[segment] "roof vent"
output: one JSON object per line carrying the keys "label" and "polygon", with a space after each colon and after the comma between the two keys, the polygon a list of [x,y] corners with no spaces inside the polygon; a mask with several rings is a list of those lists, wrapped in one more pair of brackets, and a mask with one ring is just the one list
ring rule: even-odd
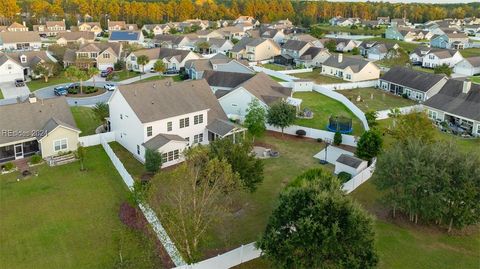
{"label": "roof vent", "polygon": [[339,54],[338,55],[338,61],[340,64],[343,60],[343,54],[341,53]]}
{"label": "roof vent", "polygon": [[37,98],[36,98],[35,94],[31,93],[28,98],[29,103],[35,103],[37,102]]}

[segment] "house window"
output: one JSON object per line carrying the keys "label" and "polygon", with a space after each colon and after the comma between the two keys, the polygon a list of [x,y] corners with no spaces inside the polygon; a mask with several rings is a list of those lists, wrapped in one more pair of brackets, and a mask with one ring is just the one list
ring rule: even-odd
{"label": "house window", "polygon": [[433,119],[434,120],[438,119],[437,118],[437,112],[429,110],[428,113],[429,118]]}
{"label": "house window", "polygon": [[167,130],[168,132],[172,131],[172,122],[167,122]]}
{"label": "house window", "polygon": [[187,144],[188,147],[190,144],[189,140],[190,142],[190,138],[188,137],[183,138],[186,140]]}
{"label": "house window", "polygon": [[120,114],[120,119],[123,119],[123,114]]}
{"label": "house window", "polygon": [[104,59],[109,59],[110,58],[110,54],[108,53],[104,53],[103,56]]}
{"label": "house window", "polygon": [[8,70],[11,70],[12,69],[12,65],[10,64],[8,64],[7,67]]}
{"label": "house window", "polygon": [[171,162],[169,161],[177,160],[181,157],[180,156],[179,150],[175,150],[173,151],[172,151],[165,153],[162,154],[162,163]]}
{"label": "house window", "polygon": [[203,114],[199,114],[199,115],[194,116],[194,125],[200,124],[203,123]]}
{"label": "house window", "polygon": [[137,154],[140,155],[140,147],[141,146],[137,145]]}
{"label": "house window", "polygon": [[136,61],[136,57],[132,55],[131,58],[130,56],[131,61]]}
{"label": "house window", "polygon": [[351,79],[351,75],[350,74],[346,74],[346,79],[350,79],[349,80]]}
{"label": "house window", "polygon": [[65,137],[64,139],[56,140],[54,142],[54,151],[56,152],[67,149],[68,147],[67,140]]}
{"label": "house window", "polygon": [[203,142],[203,133],[195,135],[194,136],[194,141],[193,143],[195,144]]}
{"label": "house window", "polygon": [[186,118],[180,119],[180,128],[184,128],[189,126],[189,119],[188,117]]}
{"label": "house window", "polygon": [[152,126],[148,126],[147,129],[147,137],[153,136],[152,135]]}

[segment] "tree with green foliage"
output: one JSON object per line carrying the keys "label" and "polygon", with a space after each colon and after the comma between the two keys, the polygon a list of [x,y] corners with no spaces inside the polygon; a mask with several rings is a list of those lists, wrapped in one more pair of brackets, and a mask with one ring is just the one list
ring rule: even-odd
{"label": "tree with green foliage", "polygon": [[[145,55],[141,55],[137,57],[137,64],[141,66],[142,68],[142,73],[146,73],[145,72],[144,68],[146,64],[150,61],[149,57]],[[140,76],[141,78],[141,73]]]}
{"label": "tree with green foliage", "polygon": [[365,115],[367,122],[369,126],[369,127],[373,128],[377,126],[378,124],[377,120],[378,115],[377,111],[372,110],[365,113]]}
{"label": "tree with green foliage", "polygon": [[342,134],[339,132],[335,132],[334,137],[333,144],[338,146],[339,145],[342,143]]}
{"label": "tree with green foliage", "polygon": [[251,192],[254,192],[259,184],[264,180],[264,163],[259,159],[255,157],[254,153],[252,153],[253,145],[250,141],[246,140],[241,143],[233,143],[231,139],[225,138],[211,142],[209,154],[210,158],[216,158],[220,160],[225,160],[232,166],[232,171],[239,175],[239,179],[243,187]]}
{"label": "tree with green foliage", "polygon": [[148,149],[148,147],[145,151],[145,168],[149,173],[153,173],[154,174],[158,172],[162,164],[162,157],[160,153],[156,150]]}
{"label": "tree with green foliage", "polygon": [[84,163],[85,161],[86,155],[86,151],[85,147],[83,147],[79,142],[77,149],[77,158],[79,159],[80,165],[80,171],[85,171]]}
{"label": "tree with green foliage", "polygon": [[453,72],[451,67],[450,67],[446,64],[441,64],[443,65],[439,65],[434,68],[434,73],[437,74],[444,74],[448,77],[451,77],[452,72]]}
{"label": "tree with green foliage", "polygon": [[436,128],[432,122],[428,117],[422,110],[418,112],[414,112],[407,114],[401,115],[397,118],[398,122],[397,126],[392,130],[392,135],[398,142],[405,143],[409,138],[416,137],[420,139],[425,143],[431,143],[435,140]]}
{"label": "tree with green foliage", "polygon": [[166,71],[166,67],[165,64],[162,59],[158,59],[154,64],[153,68],[157,73],[158,71],[160,78],[161,76],[161,74]]}
{"label": "tree with green foliage", "polygon": [[95,105],[92,109],[97,119],[103,123],[101,124],[105,126],[107,122],[107,118],[109,117],[109,106],[107,103],[103,102],[99,102],[95,104]]}
{"label": "tree with green foliage", "polygon": [[43,77],[46,84],[48,81],[49,77],[55,74],[55,69],[59,69],[58,68],[55,63],[45,62],[41,62],[37,64],[36,64],[33,70],[34,75],[35,74]]}
{"label": "tree with green foliage", "polygon": [[160,177],[155,177],[150,181],[149,196],[149,203],[156,207],[162,209],[157,211],[165,226],[169,228],[169,233],[180,252],[184,253],[188,262],[192,262],[201,257],[199,247],[207,241],[206,233],[216,225],[226,225],[226,217],[232,209],[232,198],[238,190],[238,175],[232,169],[227,161],[214,158],[210,158],[207,147],[198,146],[192,148],[185,153],[186,160],[173,170],[165,173]]}
{"label": "tree with green foliage", "polygon": [[449,232],[454,228],[462,228],[468,225],[475,224],[480,222],[480,171],[480,158],[478,154],[460,152],[454,144],[443,141],[429,144],[418,138],[411,137],[404,143],[396,143],[378,158],[375,173],[374,183],[383,194],[383,202],[392,208],[394,218],[399,211],[407,215],[410,221],[416,223],[420,220],[426,223],[430,223],[448,227]]}
{"label": "tree with green foliage", "polygon": [[95,76],[97,76],[99,73],[100,75],[100,70],[98,68],[94,67],[89,67],[86,71],[87,76],[91,78],[92,78],[93,83],[93,87],[97,86],[96,85],[96,83]]}
{"label": "tree with green foliage", "polygon": [[396,128],[396,124],[397,120],[402,114],[399,108],[393,108],[391,109],[390,110],[388,114],[387,114],[389,118],[392,118],[393,126],[393,128]]}
{"label": "tree with green foliage", "polygon": [[334,40],[330,40],[325,43],[325,48],[327,48],[329,52],[335,52],[336,50],[336,42]]}
{"label": "tree with green foliage", "polygon": [[285,128],[291,125],[295,122],[296,116],[296,111],[295,107],[287,103],[286,101],[282,100],[271,105],[268,110],[267,117],[267,123],[277,128],[281,128],[282,136]]}
{"label": "tree with green foliage", "polygon": [[244,125],[255,140],[255,137],[259,137],[263,136],[266,130],[265,124],[266,120],[266,112],[264,107],[260,103],[257,99],[253,99],[249,104],[247,111],[246,117],[245,115]]}
{"label": "tree with green foliage", "polygon": [[319,169],[313,169],[300,176],[280,194],[278,205],[273,211],[268,221],[265,231],[257,242],[257,246],[261,249],[264,256],[277,268],[295,268],[299,269],[316,268],[374,268],[378,261],[374,245],[374,239],[373,220],[351,198],[346,196],[340,189],[340,182],[336,177]]}
{"label": "tree with green foliage", "polygon": [[87,80],[89,78],[88,77],[87,73],[83,70],[82,70],[75,66],[69,66],[65,71],[65,76],[71,80],[79,82],[80,86],[80,93],[84,92],[83,91],[83,81]]}
{"label": "tree with green foliage", "polygon": [[377,130],[370,130],[363,133],[360,138],[357,144],[357,148],[355,154],[358,157],[365,160],[370,161],[375,157],[381,152],[382,148],[383,141],[381,136]]}
{"label": "tree with green foliage", "polygon": [[351,52],[353,56],[354,55],[359,55],[360,53],[360,51],[358,47],[354,47],[356,48],[353,48]]}
{"label": "tree with green foliage", "polygon": [[201,42],[197,44],[196,45],[200,52],[201,53],[209,53],[209,48],[210,50],[211,44],[209,43],[210,42],[205,41]]}

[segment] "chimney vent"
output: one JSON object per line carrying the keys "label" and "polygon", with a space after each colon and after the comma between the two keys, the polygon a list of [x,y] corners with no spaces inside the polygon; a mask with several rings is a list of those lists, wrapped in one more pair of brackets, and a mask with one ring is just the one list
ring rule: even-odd
{"label": "chimney vent", "polygon": [[471,86],[472,82],[468,80],[465,80],[463,83],[462,91],[464,94],[468,94],[471,88]]}
{"label": "chimney vent", "polygon": [[28,98],[29,103],[35,103],[37,102],[37,98],[36,98],[35,94],[31,93]]}
{"label": "chimney vent", "polygon": [[338,61],[340,64],[343,60],[343,54],[341,53],[339,54],[338,55]]}

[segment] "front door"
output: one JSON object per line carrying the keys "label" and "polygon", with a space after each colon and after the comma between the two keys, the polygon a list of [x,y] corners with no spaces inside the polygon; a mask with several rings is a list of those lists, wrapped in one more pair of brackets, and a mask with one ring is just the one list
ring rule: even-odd
{"label": "front door", "polygon": [[18,144],[14,145],[14,147],[15,159],[19,159],[23,158],[23,144]]}

